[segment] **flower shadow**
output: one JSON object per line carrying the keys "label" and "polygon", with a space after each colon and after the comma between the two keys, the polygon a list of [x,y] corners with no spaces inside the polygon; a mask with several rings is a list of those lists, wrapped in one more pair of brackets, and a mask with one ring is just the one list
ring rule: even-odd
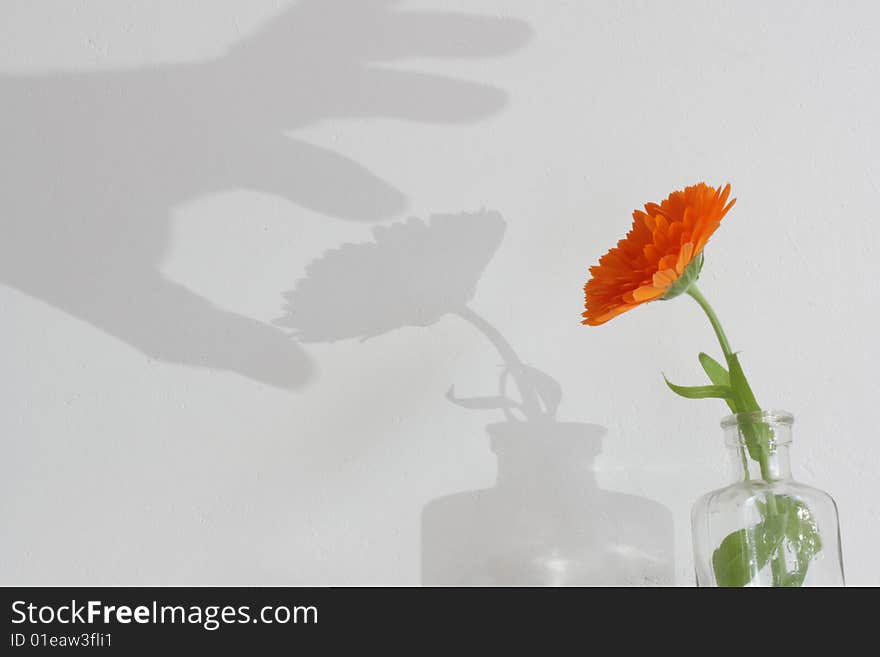
{"label": "flower shadow", "polygon": [[448,401],[467,410],[497,412],[503,421],[487,425],[492,450],[498,459],[497,482],[490,488],[455,493],[430,501],[421,512],[421,575],[423,584],[671,584],[673,580],[672,516],[667,508],[647,498],[603,490],[596,484],[595,463],[605,429],[597,425],[556,420],[563,389],[552,376],[522,361],[499,329],[470,308],[479,280],[502,241],[506,223],[498,212],[481,212],[432,215],[427,222],[414,218],[385,227],[373,228],[373,241],[344,245],[326,253],[307,267],[306,274],[286,296],[286,315],[276,323],[291,329],[304,344],[370,338],[408,326],[429,327],[448,315],[468,322],[495,349],[501,362],[496,391],[482,396],[460,396],[452,385],[447,394]]}
{"label": "flower shadow", "polygon": [[461,312],[473,296],[482,273],[500,244],[506,225],[499,214],[490,212],[433,215],[427,222],[414,218],[387,226],[372,227],[373,241],[355,244],[346,244],[327,252],[307,266],[306,273],[293,290],[284,295],[287,300],[286,313],[276,324],[294,329],[294,336],[302,343],[327,342],[354,338],[365,340],[406,326],[429,327],[447,314]]}
{"label": "flower shadow", "polygon": [[395,217],[406,207],[406,193],[345,155],[288,134],[321,121],[382,117],[430,123],[462,123],[491,115],[505,105],[505,92],[485,85],[406,69],[400,62],[416,57],[487,57],[513,51],[529,40],[529,27],[520,21],[459,13],[401,10],[393,0],[302,0],[262,30],[209,61],[103,71],[0,76],[0,137],[5,151],[0,166],[0,282],[78,318],[158,361],[230,372],[280,388],[295,389],[308,383],[313,367],[305,351],[279,328],[224,309],[163,275],[159,267],[169,247],[169,220],[172,207],[203,194],[243,188],[272,194],[327,217],[356,222],[374,222]]}

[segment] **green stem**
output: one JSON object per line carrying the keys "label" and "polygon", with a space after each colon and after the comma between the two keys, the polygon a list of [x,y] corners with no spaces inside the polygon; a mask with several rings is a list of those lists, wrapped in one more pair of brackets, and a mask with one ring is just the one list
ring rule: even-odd
{"label": "green stem", "polygon": [[704,311],[708,318],[715,332],[723,352],[726,359],[732,355],[732,351],[725,333],[715,312],[695,284],[692,284],[687,292],[700,306]]}
{"label": "green stem", "polygon": [[[714,310],[695,284],[692,284],[687,292],[701,307],[707,316],[715,332],[728,365],[735,357],[720,321]],[[736,384],[734,386],[737,399],[735,400],[736,412],[760,412],[760,408],[755,401],[750,389],[746,383],[747,389],[744,393],[736,390]],[[772,477],[769,465],[769,456],[767,446],[762,444],[760,448],[760,458],[756,459],[760,467],[762,478],[769,481]],[[751,400],[741,399],[745,396],[749,396]]]}
{"label": "green stem", "polygon": [[[688,288],[687,292],[700,306],[707,316],[715,332],[726,360],[730,358],[733,353],[726,335],[718,317],[714,310],[699,289],[695,283]],[[748,463],[745,448],[740,444],[740,454],[746,479],[749,479]]]}
{"label": "green stem", "polygon": [[[711,323],[730,369],[733,370],[732,363],[738,364],[719,319],[711,306],[694,283],[688,288],[687,292],[701,307]],[[761,411],[743,375],[742,381],[745,389],[740,392],[734,384],[734,400],[735,412]],[[772,478],[769,462],[769,446],[765,438],[758,447],[758,458],[754,459],[759,463],[762,479],[769,482]],[[781,555],[777,554],[771,561],[771,568],[773,575],[774,583],[778,585],[785,573],[785,563]],[[771,494],[768,499],[768,508],[772,517],[779,514],[775,496]],[[744,448],[740,445],[740,451],[747,480],[749,478],[746,453]]]}

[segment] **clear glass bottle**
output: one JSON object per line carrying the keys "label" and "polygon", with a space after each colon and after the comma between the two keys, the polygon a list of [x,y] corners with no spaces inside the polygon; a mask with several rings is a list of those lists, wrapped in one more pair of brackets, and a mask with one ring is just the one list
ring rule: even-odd
{"label": "clear glass bottle", "polygon": [[786,412],[765,411],[730,415],[721,421],[734,482],[726,487],[707,493],[693,505],[692,525],[697,586],[844,586],[844,578],[837,507],[831,496],[820,490],[794,481],[791,476],[789,454],[793,417]]}

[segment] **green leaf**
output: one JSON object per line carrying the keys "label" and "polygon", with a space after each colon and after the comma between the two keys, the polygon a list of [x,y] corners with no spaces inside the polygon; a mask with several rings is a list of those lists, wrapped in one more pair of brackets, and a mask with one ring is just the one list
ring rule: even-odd
{"label": "green leaf", "polygon": [[712,561],[717,584],[723,587],[742,587],[749,583],[777,552],[784,538],[780,518],[770,518],[750,528],[738,530],[727,536],[713,554]]}
{"label": "green leaf", "polygon": [[[761,408],[758,404],[739,362],[737,354],[731,354],[726,357],[729,368],[730,385],[734,393],[733,398],[736,408],[734,412],[751,413],[760,412]],[[760,462],[765,454],[769,453],[769,442],[773,432],[766,423],[742,419],[740,423],[740,429],[743,434],[749,454],[752,459]]]}
{"label": "green leaf", "polygon": [[808,507],[800,500],[786,496],[776,496],[777,508],[784,518],[782,531],[795,559],[789,559],[790,566],[779,585],[791,587],[800,587],[805,579],[810,562],[822,548],[822,543],[814,517]]}
{"label": "green leaf", "polygon": [[[730,387],[730,377],[726,369],[714,359],[705,353],[701,352],[698,357],[701,365],[712,383],[719,386],[725,386]],[[727,399],[726,402],[732,413],[737,413],[737,408],[734,399]]]}
{"label": "green leaf", "polygon": [[732,398],[733,392],[729,386],[714,385],[704,386],[681,386],[671,383],[664,375],[664,379],[667,385],[672,391],[681,396],[690,399],[698,399],[713,398],[728,399]]}
{"label": "green leaf", "polygon": [[737,354],[730,354],[726,359],[728,364],[730,385],[734,391],[742,412],[758,412],[761,410],[751,389],[746,378],[743,370],[739,362]]}
{"label": "green leaf", "polygon": [[701,352],[698,357],[701,365],[713,384],[730,386],[730,378],[728,372],[721,364],[706,353]]}
{"label": "green leaf", "polygon": [[[776,495],[771,497],[772,504],[756,503],[765,519],[753,527],[736,531],[727,536],[713,553],[712,562],[717,584],[726,587],[742,587],[749,583],[770,560],[781,560],[780,568],[774,567],[773,584],[779,587],[800,587],[805,579],[810,562],[821,549],[821,541],[815,521],[807,506],[799,500],[788,496]],[[790,555],[788,559],[783,558],[783,548]]]}
{"label": "green leaf", "polygon": [[769,556],[764,548],[759,548],[755,528],[738,530],[728,535],[714,552],[712,558],[712,564],[718,586],[723,587],[744,587],[767,563]]}

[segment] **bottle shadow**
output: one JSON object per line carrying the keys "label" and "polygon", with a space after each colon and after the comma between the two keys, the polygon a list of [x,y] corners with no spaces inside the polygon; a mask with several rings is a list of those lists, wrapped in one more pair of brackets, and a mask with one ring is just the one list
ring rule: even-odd
{"label": "bottle shadow", "polygon": [[432,123],[456,123],[476,120],[498,111],[506,103],[503,91],[481,84],[403,69],[398,62],[414,57],[487,57],[516,50],[530,38],[529,28],[521,21],[455,13],[400,10],[394,0],[303,0],[263,29],[211,61],[82,73],[66,72],[38,75],[0,75],[0,138],[5,152],[0,164],[0,282],[69,314],[162,362],[227,371],[280,388],[297,389],[309,381],[313,367],[305,351],[279,328],[221,308],[161,273],[160,264],[169,246],[169,222],[172,206],[211,192],[243,188],[276,195],[322,215],[355,222],[373,222],[397,216],[406,206],[405,194],[361,164],[341,154],[287,134],[320,121],[380,117]]}
{"label": "bottle shadow", "polygon": [[373,241],[339,246],[312,262],[293,290],[286,294],[286,315],[276,323],[291,329],[302,343],[371,338],[407,326],[429,327],[445,317],[462,319],[488,340],[502,360],[497,391],[485,396],[461,397],[452,386],[446,395],[449,402],[468,410],[499,412],[505,421],[488,424],[491,447],[498,459],[497,483],[489,489],[456,493],[433,500],[423,508],[421,520],[421,576],[423,584],[672,584],[674,575],[672,514],[664,506],[647,498],[603,490],[597,484],[594,462],[605,430],[597,425],[556,420],[563,389],[553,377],[523,361],[498,329],[472,309],[470,305],[483,272],[500,245],[507,224],[498,212],[481,212],[432,215],[428,221],[413,219],[373,229]]}
{"label": "bottle shadow", "polygon": [[504,422],[486,426],[498,466],[496,484],[489,488],[452,494],[430,501],[422,511],[422,584],[430,585],[668,585],[674,582],[672,512],[648,498],[600,489],[596,481],[594,461],[600,450],[605,429],[598,425],[563,422]]}

